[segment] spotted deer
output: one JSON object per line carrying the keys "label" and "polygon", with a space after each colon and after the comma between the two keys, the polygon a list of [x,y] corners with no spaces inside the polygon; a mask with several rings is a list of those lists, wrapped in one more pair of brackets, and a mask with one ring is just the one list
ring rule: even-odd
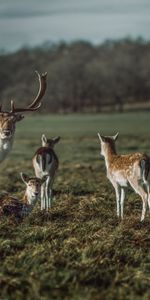
{"label": "spotted deer", "polygon": [[60,138],[61,137],[57,137],[49,139],[43,134],[41,139],[42,141],[42,147],[39,148],[36,152],[34,156],[32,161],[36,176],[40,178],[41,178],[46,175],[48,176],[46,181],[45,184],[43,184],[41,192],[41,210],[46,209],[47,211],[50,207],[51,209],[52,199],[52,188],[55,176],[57,170],[59,165],[59,161],[57,156],[54,150],[54,146],[59,142]]}
{"label": "spotted deer", "polygon": [[25,108],[21,108],[19,107],[15,108],[14,101],[11,101],[11,110],[9,111],[4,111],[2,110],[2,106],[0,106],[0,162],[2,162],[7,156],[11,150],[12,148],[14,139],[16,122],[20,121],[25,117],[20,113],[25,112],[32,112],[36,111],[40,108],[41,104],[41,101],[45,93],[46,89],[46,79],[47,73],[41,75],[36,71],[37,77],[38,75],[39,85],[39,89],[37,95],[30,105],[29,105]]}
{"label": "spotted deer", "polygon": [[40,197],[41,189],[42,185],[46,180],[47,177],[45,175],[42,179],[35,177],[30,177],[26,174],[24,173],[20,173],[22,181],[25,183],[26,187],[25,193],[22,200],[21,201],[16,198],[8,196],[1,199],[0,200],[0,214],[13,216],[19,219],[21,219],[27,216],[31,213],[37,202]]}
{"label": "spotted deer", "polygon": [[[122,155],[117,154],[116,150],[115,143],[118,137],[118,133],[114,136],[103,136],[98,133],[98,135],[101,145],[101,155],[104,156],[108,178],[112,184],[115,190],[117,207],[117,216],[119,217],[121,211],[121,217],[123,220],[123,208],[125,196],[125,189],[129,184],[137,194],[139,194],[142,199],[142,210],[141,221],[143,221],[145,217],[147,202],[150,209],[150,158],[146,155],[141,153],[137,153]],[[143,184],[146,186],[144,190]]]}

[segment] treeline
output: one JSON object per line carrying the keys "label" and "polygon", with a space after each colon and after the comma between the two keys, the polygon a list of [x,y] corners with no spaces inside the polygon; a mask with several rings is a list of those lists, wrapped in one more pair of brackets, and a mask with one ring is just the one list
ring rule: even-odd
{"label": "treeline", "polygon": [[16,105],[25,105],[31,102],[38,88],[36,75],[34,74],[34,70],[38,70],[42,72],[48,71],[48,86],[42,108],[42,112],[64,112],[101,111],[108,110],[112,111],[117,110],[121,111],[128,107],[129,109],[143,103],[143,107],[147,107],[150,102],[150,42],[144,42],[140,40],[133,41],[127,39],[116,42],[108,41],[101,45],[95,46],[89,43],[80,41],[69,44],[61,43],[58,45],[47,45],[32,49],[24,49],[12,54],[0,54],[0,98],[1,102],[5,108],[9,108],[9,104],[11,99],[15,100]]}

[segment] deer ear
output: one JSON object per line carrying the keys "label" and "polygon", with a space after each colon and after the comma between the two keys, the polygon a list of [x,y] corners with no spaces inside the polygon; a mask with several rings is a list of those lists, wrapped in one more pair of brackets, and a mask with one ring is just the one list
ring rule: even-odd
{"label": "deer ear", "polygon": [[14,121],[15,119],[15,122],[21,121],[24,117],[23,115],[19,114],[16,115]]}
{"label": "deer ear", "polygon": [[103,141],[104,142],[105,141],[105,137],[101,135],[98,133],[98,137],[101,143]]}
{"label": "deer ear", "polygon": [[53,140],[54,144],[58,143],[60,139],[60,137],[57,137],[53,138]]}
{"label": "deer ear", "polygon": [[118,137],[119,133],[115,133],[117,134],[113,136],[113,140],[116,141]]}
{"label": "deer ear", "polygon": [[26,174],[21,172],[20,174],[22,181],[26,184],[27,184],[29,180],[29,176]]}
{"label": "deer ear", "polygon": [[42,146],[43,146],[47,143],[47,139],[45,135],[46,134],[42,134],[41,140],[42,142]]}

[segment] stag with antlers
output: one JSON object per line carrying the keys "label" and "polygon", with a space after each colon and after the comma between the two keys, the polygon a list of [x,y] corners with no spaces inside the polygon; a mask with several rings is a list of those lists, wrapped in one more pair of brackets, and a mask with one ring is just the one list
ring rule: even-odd
{"label": "stag with antlers", "polygon": [[45,93],[46,89],[46,81],[47,73],[45,73],[41,75],[36,71],[37,76],[38,74],[39,84],[39,89],[37,95],[30,105],[29,105],[25,108],[20,108],[15,107],[14,102],[15,101],[11,101],[11,110],[9,111],[4,111],[2,110],[2,106],[0,106],[0,162],[2,162],[7,156],[12,148],[13,142],[14,141],[15,129],[16,122],[20,121],[25,117],[20,113],[27,112],[32,112],[36,111],[40,108],[41,104],[41,101]]}

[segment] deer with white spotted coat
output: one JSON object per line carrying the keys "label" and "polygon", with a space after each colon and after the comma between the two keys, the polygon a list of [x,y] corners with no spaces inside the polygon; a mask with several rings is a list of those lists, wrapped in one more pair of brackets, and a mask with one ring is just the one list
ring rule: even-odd
{"label": "deer with white spotted coat", "polygon": [[[140,195],[143,204],[142,209],[141,221],[144,221],[147,205],[147,203],[150,209],[150,158],[146,155],[141,153],[137,153],[122,155],[117,154],[115,145],[116,139],[117,141],[118,133],[114,136],[103,136],[98,133],[98,135],[101,145],[101,155],[104,156],[107,173],[108,178],[112,184],[115,190],[116,196],[117,210],[117,214],[118,218],[121,214],[121,218],[123,219],[123,208],[125,196],[125,190],[128,185],[130,185],[136,193]],[[146,186],[144,190],[143,184]]]}

